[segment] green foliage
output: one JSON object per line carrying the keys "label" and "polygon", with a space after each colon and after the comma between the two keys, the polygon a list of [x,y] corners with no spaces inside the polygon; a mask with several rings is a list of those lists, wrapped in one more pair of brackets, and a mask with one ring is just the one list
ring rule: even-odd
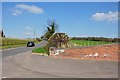
{"label": "green foliage", "polygon": [[48,42],[44,48],[46,49],[46,52],[49,56],[49,48],[52,47],[61,48],[62,46],[60,45],[64,45],[67,46],[67,44],[69,40],[68,41],[69,36],[68,38],[67,34],[63,33],[56,33],[50,37],[48,41]]}
{"label": "green foliage", "polygon": [[39,38],[36,38],[36,41],[41,42],[39,41],[43,41]]}
{"label": "green foliage", "polygon": [[24,39],[26,40],[19,39],[9,38],[2,38],[2,46],[13,45],[26,44],[27,44],[28,41],[35,41],[31,39],[32,40],[27,39],[29,40]]}
{"label": "green foliage", "polygon": [[3,30],[1,32],[1,37],[5,37]]}
{"label": "green foliage", "polygon": [[47,27],[47,31],[44,36],[45,36],[47,40],[55,33],[55,30],[57,26],[55,22],[56,21],[52,21],[48,26],[50,27]]}
{"label": "green foliage", "polygon": [[39,37],[42,39],[45,37],[43,36]]}
{"label": "green foliage", "polygon": [[[47,32],[42,36],[41,37],[42,41],[44,39],[45,40],[49,40],[50,37],[54,35],[52,34],[54,34],[57,27],[57,26],[54,20],[52,22],[51,21],[49,25],[48,23]],[[45,53],[49,54],[49,47],[54,45],[54,44],[48,41],[48,45],[47,43],[45,47],[42,47],[42,49],[40,48],[36,49],[35,53],[36,52],[42,52],[42,50],[45,50]],[[34,51],[34,50],[33,49],[33,51]],[[44,53],[44,52],[43,51],[43,53]]]}
{"label": "green foliage", "polygon": [[99,37],[74,37],[70,40],[83,40],[94,41],[98,41],[109,42],[113,42],[117,43],[120,42],[120,38],[111,38]]}
{"label": "green foliage", "polygon": [[76,44],[80,46],[91,46],[104,44],[111,44],[113,42],[108,42],[98,41],[94,41],[82,40],[70,40],[70,42]]}

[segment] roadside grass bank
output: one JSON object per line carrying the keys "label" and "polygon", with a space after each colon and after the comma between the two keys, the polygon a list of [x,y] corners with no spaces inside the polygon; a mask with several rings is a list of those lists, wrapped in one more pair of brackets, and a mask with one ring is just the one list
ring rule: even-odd
{"label": "roadside grass bank", "polygon": [[0,50],[1,49],[4,49],[2,50],[10,48],[15,48],[19,47],[26,46],[26,44],[20,44],[18,45],[11,45],[1,46]]}
{"label": "roadside grass bank", "polygon": [[4,46],[11,45],[16,45],[25,44],[30,41],[35,41],[32,39],[21,39],[9,38],[2,38],[2,44],[0,45]]}
{"label": "roadside grass bank", "polygon": [[32,53],[36,53],[42,55],[48,55],[48,51],[45,45],[44,47],[36,48],[32,50]]}
{"label": "roadside grass bank", "polygon": [[[27,43],[24,44],[12,45],[0,46],[0,49],[4,49],[2,50],[12,48],[22,47],[27,45]],[[35,44],[41,43],[39,42],[35,42]]]}
{"label": "roadside grass bank", "polygon": [[[2,50],[10,48],[15,48],[25,46],[27,45],[27,42],[31,41],[35,41],[33,39],[22,39],[8,38],[4,38],[0,39],[1,44],[0,42],[0,49],[4,49]],[[40,42],[36,41],[35,42],[36,44]]]}
{"label": "roadside grass bank", "polygon": [[70,43],[72,43],[78,46],[93,46],[98,45],[111,44],[113,42],[108,42],[98,41],[94,41],[82,40],[70,40]]}

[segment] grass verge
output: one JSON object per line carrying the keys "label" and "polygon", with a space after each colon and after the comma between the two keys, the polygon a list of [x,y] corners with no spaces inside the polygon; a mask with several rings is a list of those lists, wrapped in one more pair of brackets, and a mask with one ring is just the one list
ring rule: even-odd
{"label": "grass verge", "polygon": [[6,49],[11,48],[15,48],[19,47],[26,46],[26,44],[22,44],[18,45],[11,45],[1,46],[0,49]]}
{"label": "grass verge", "polygon": [[36,48],[32,50],[33,53],[37,53],[41,54],[45,55],[43,54],[48,55],[47,51],[48,53],[48,51],[46,47],[39,47],[41,48]]}
{"label": "grass verge", "polygon": [[[15,48],[25,46],[28,44],[26,43],[27,44],[22,44],[14,45],[10,45],[0,46],[0,50],[3,49],[3,50],[6,49],[11,48]],[[39,42],[35,42],[35,44],[41,43]]]}

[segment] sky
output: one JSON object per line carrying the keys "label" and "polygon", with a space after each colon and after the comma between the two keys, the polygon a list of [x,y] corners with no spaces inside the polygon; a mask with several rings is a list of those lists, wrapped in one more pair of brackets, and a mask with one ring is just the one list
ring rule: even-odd
{"label": "sky", "polygon": [[6,37],[19,38],[33,38],[34,36],[34,31],[36,32],[35,36],[38,37],[42,36],[45,33],[47,25],[48,20],[50,20],[54,19],[55,21],[59,26],[57,32],[63,32],[67,34],[68,34],[69,37],[104,37],[113,38],[118,36],[118,3],[116,2],[3,2],[2,5],[2,27],[6,36]]}
{"label": "sky", "polygon": [[20,1],[25,2],[119,2],[119,0],[0,0],[3,2],[22,2]]}
{"label": "sky", "polygon": [[2,3],[0,1],[0,31],[2,28]]}

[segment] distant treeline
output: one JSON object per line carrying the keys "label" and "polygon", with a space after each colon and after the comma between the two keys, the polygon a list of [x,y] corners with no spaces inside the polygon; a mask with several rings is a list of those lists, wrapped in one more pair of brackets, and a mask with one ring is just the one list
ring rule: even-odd
{"label": "distant treeline", "polygon": [[71,40],[83,40],[96,41],[100,41],[109,42],[113,42],[117,43],[120,42],[120,38],[110,38],[98,37],[72,37]]}

